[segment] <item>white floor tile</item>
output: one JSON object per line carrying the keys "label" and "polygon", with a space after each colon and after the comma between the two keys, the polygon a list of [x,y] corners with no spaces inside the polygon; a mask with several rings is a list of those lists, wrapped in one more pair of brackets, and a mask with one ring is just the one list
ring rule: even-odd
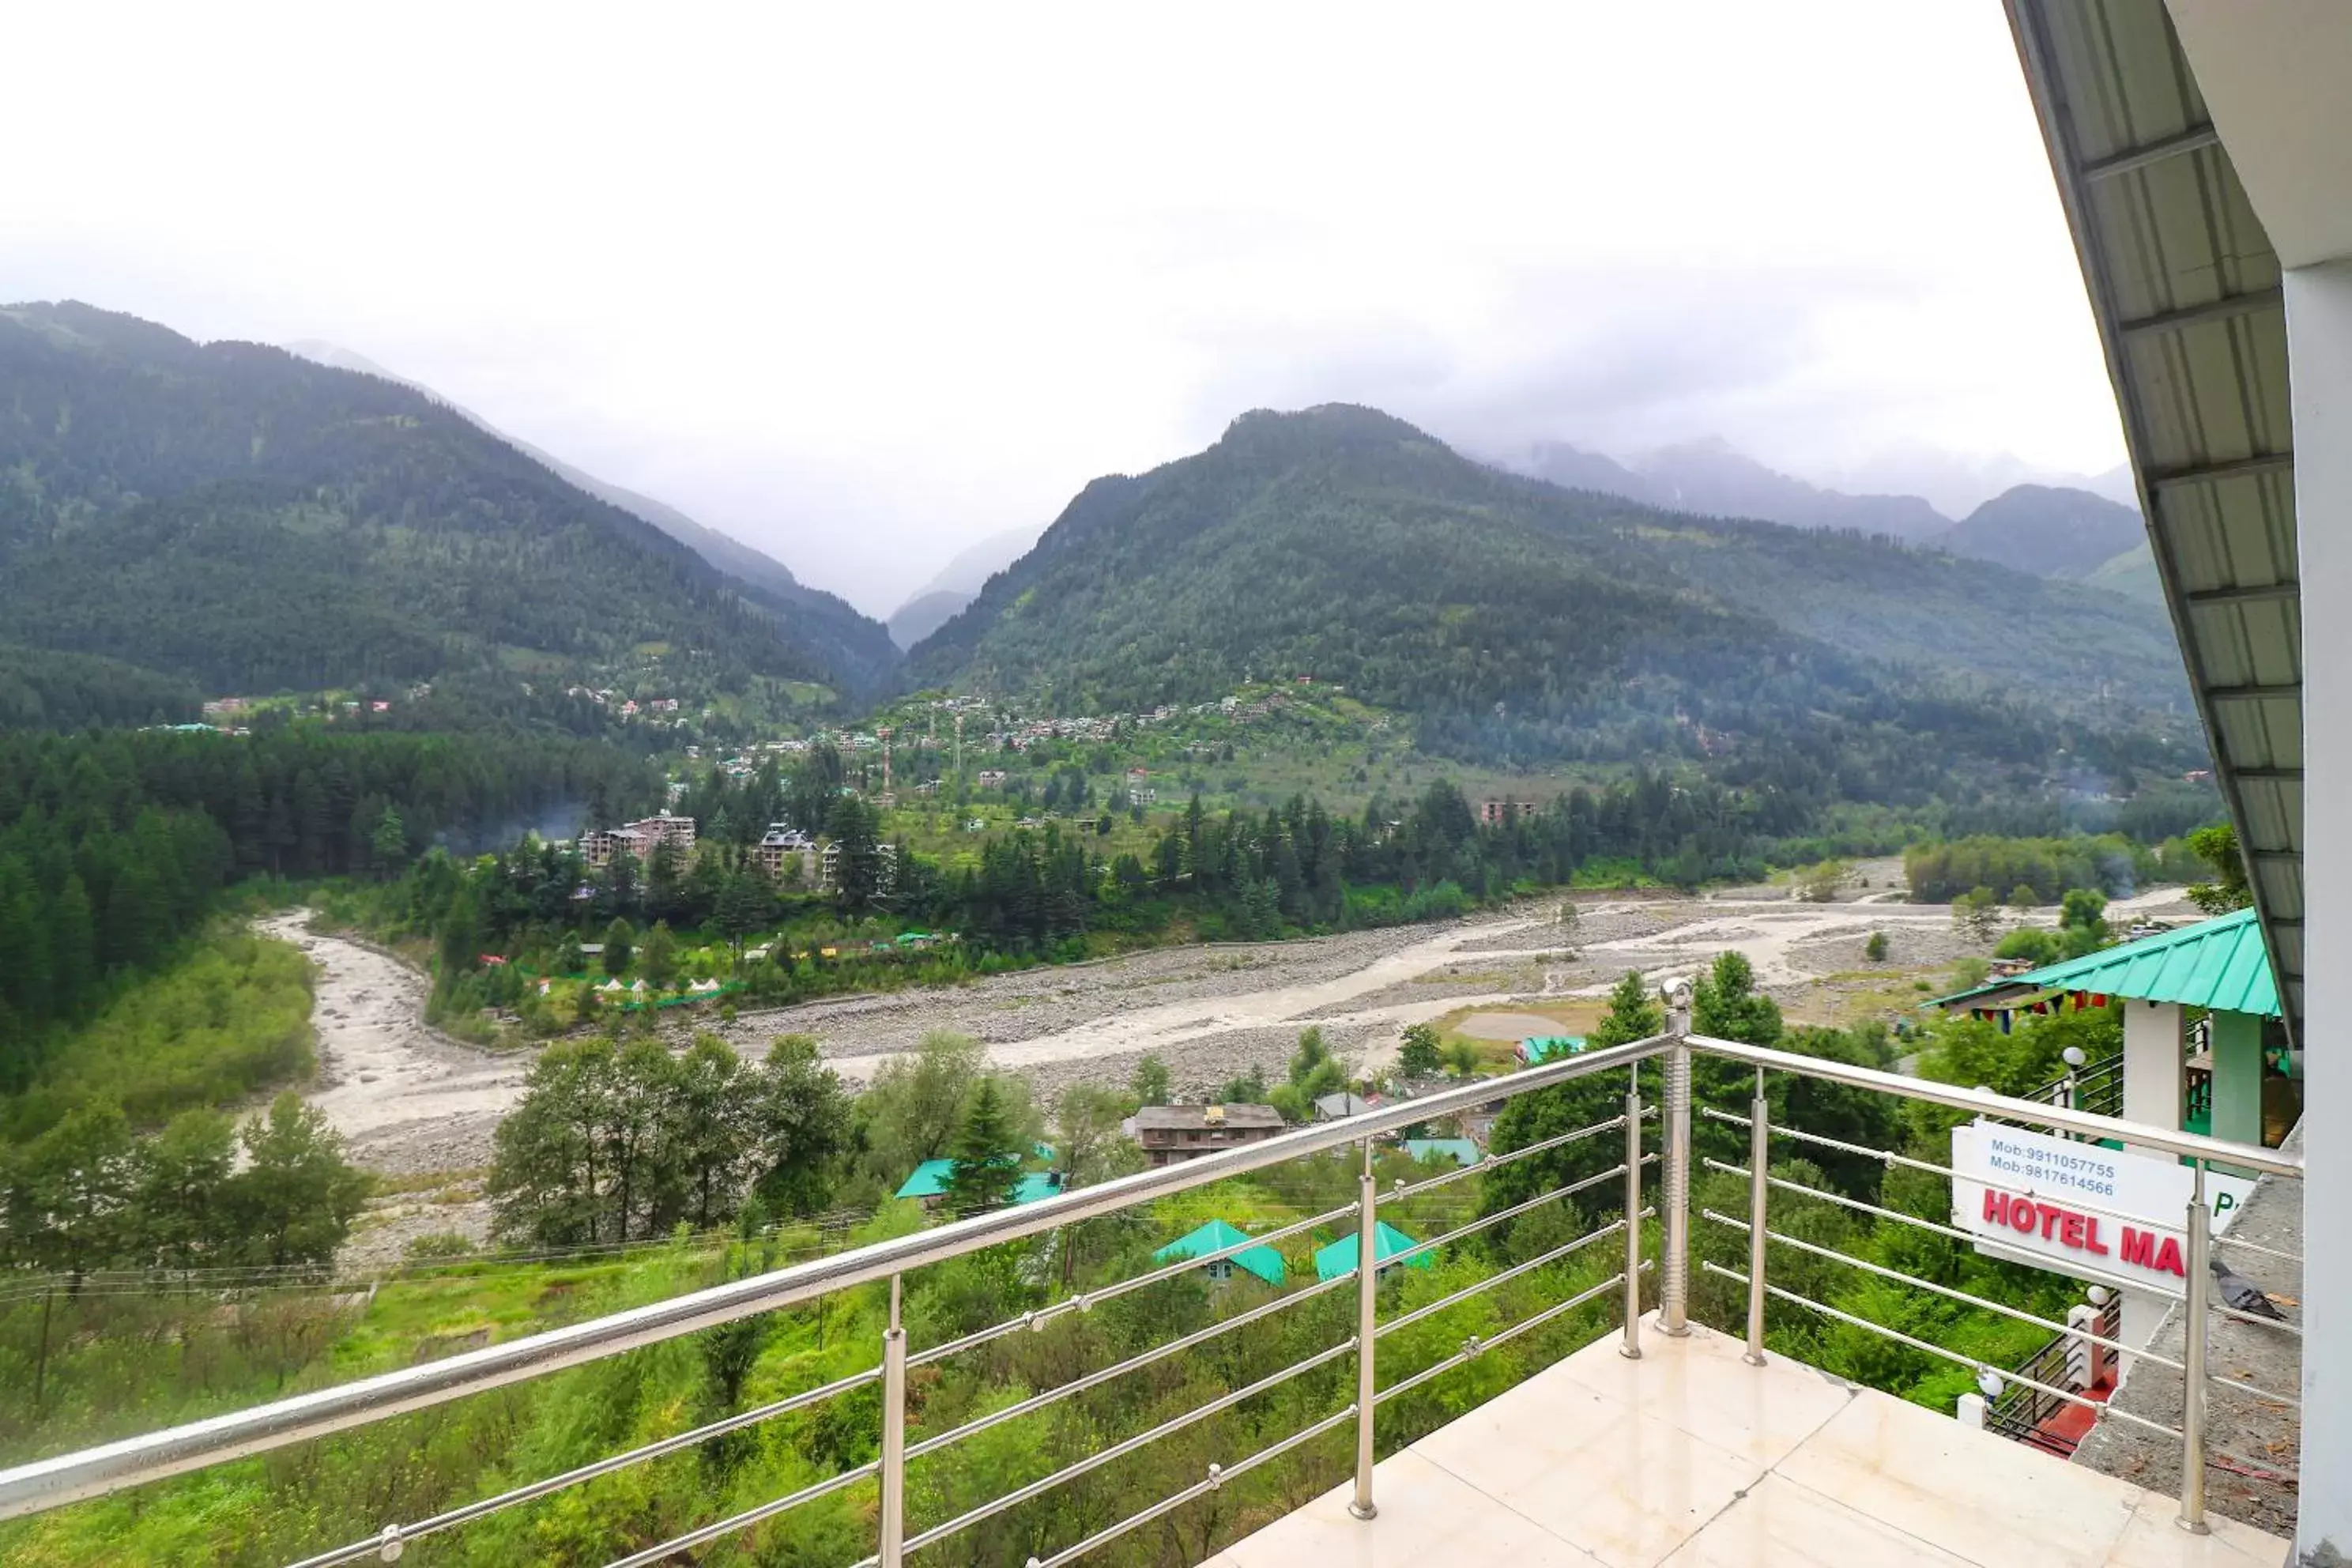
{"label": "white floor tile", "polygon": [[1778,1462],[1850,1403],[1855,1393],[1848,1384],[1782,1356],[1771,1355],[1760,1369],[1744,1361],[1744,1342],[1697,1325],[1678,1343],[1644,1323],[1643,1358],[1634,1361],[1615,1353],[1580,1352],[1557,1369],[1558,1374],[1618,1399],[1710,1444],[1768,1466]]}
{"label": "white floor tile", "polygon": [[1666,1560],[1665,1568],[1969,1568],[1965,1560],[1908,1535],[1776,1474],[1768,1477]]}
{"label": "white floor tile", "polygon": [[1927,1540],[1987,1568],[2103,1568],[2142,1494],[2135,1488],[1874,1391],[1865,1391],[1778,1467],[1780,1474],[1914,1537]]}
{"label": "white floor tile", "polygon": [[2291,1543],[2243,1524],[2208,1513],[2210,1534],[2200,1536],[2181,1530],[2176,1522],[2179,1509],[2177,1500],[2146,1492],[2122,1536],[2108,1556],[2105,1568],[2283,1568],[2290,1562]]}
{"label": "white floor tile", "polygon": [[1367,1522],[1346,1512],[1352,1488],[1341,1488],[1230,1547],[1212,1561],[1213,1568],[1434,1568],[1455,1563],[1484,1563],[1488,1568],[1594,1568],[1594,1560],[1408,1449],[1381,1462],[1374,1477],[1379,1516]]}

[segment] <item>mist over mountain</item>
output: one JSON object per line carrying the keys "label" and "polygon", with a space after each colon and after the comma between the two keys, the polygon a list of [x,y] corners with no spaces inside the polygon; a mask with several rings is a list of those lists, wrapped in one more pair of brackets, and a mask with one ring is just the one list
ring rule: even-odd
{"label": "mist over mountain", "polygon": [[573,486],[640,518],[689,547],[715,567],[741,580],[770,604],[793,612],[803,637],[834,668],[845,673],[860,687],[878,682],[896,666],[898,648],[884,627],[835,595],[803,584],[787,566],[765,553],[694,519],[668,504],[601,479],[497,427],[488,420],[427,385],[398,374],[350,350],[319,340],[286,343],[288,352],[325,365],[383,378],[420,393],[540,463]]}
{"label": "mist over mountain", "polygon": [[887,619],[890,637],[900,650],[911,649],[974,599],[989,578],[1013,563],[1035,541],[1035,531],[1024,528],[1006,531],[989,536],[960,552],[928,583]]}
{"label": "mist over mountain", "polygon": [[663,650],[714,680],[766,675],[856,689],[860,675],[839,660],[833,617],[721,571],[635,511],[585,491],[437,400],[386,378],[326,366],[264,344],[198,342],[137,318],[68,302],[0,307],[0,624],[24,646],[117,658],[223,690],[303,689],[430,677],[450,669],[568,670]]}
{"label": "mist over mountain", "polygon": [[1544,443],[1531,449],[1524,459],[1506,466],[1554,484],[1623,496],[1653,506],[1711,516],[1759,519],[1795,527],[1843,529],[1917,542],[1949,529],[1951,521],[1919,497],[1906,495],[1854,495],[1822,489],[1774,469],[1740,453],[1717,437],[1664,447],[1628,464],[1563,443]]}

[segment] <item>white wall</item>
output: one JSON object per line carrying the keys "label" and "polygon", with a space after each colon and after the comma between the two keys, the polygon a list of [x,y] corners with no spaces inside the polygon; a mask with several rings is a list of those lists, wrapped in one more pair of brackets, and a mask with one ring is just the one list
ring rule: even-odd
{"label": "white wall", "polygon": [[2352,1236],[2339,1217],[2352,1212],[2352,813],[2338,808],[2352,803],[2352,261],[2333,261],[2288,272],[2284,279],[2289,342],[2305,649],[2306,969],[2305,1116],[2306,1168],[2303,1436],[2298,1547],[2305,1562],[2352,1562]]}

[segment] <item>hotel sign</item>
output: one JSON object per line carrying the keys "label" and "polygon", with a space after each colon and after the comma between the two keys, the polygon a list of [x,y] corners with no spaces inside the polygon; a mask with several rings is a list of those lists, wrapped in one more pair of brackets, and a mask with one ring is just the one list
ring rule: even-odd
{"label": "hotel sign", "polygon": [[[2186,1274],[2185,1211],[2194,1186],[2190,1169],[2167,1157],[2106,1147],[1980,1121],[1953,1131],[1953,1224],[1978,1236],[1979,1251],[2082,1276],[2141,1279],[2153,1286],[2179,1288]],[[2251,1180],[2208,1172],[2207,1191],[2214,1232],[2224,1231],[2253,1185]]]}

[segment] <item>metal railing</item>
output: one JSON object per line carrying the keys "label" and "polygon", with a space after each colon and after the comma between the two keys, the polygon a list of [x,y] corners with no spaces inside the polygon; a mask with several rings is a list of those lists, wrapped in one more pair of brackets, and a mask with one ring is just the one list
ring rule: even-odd
{"label": "metal railing", "polygon": [[[1373,1519],[1377,1407],[1576,1309],[1614,1296],[1622,1301],[1622,1354],[1638,1358],[1646,1218],[1661,1218],[1657,1332],[1689,1333],[1693,1166],[1748,1179],[1747,1214],[1701,1213],[1748,1238],[1745,1271],[1706,1261],[1703,1269],[1747,1288],[1747,1359],[1764,1363],[1768,1301],[1779,1300],[2061,1398],[2088,1404],[2070,1390],[1975,1361],[1769,1282],[1770,1248],[1791,1248],[2063,1334],[2082,1331],[1772,1229],[1776,1189],[1973,1242],[1969,1231],[1772,1174],[1771,1140],[1782,1138],[1952,1177],[1937,1163],[1772,1124],[1765,1075],[1791,1074],[2168,1153],[2196,1163],[2196,1194],[2186,1210],[2188,1350],[2179,1363],[2091,1333],[2095,1343],[2182,1370],[2189,1394],[2180,1429],[2099,1405],[2098,1412],[2179,1437],[2184,1456],[2182,1523],[2202,1528],[2204,1396],[2209,1384],[2263,1392],[2207,1373],[2204,1337],[2212,1314],[2264,1321],[2210,1301],[2204,1163],[2294,1177],[2298,1157],[2124,1121],[2070,1104],[2035,1103],[1797,1054],[1692,1035],[1679,1005],[1664,1036],[1562,1059],[1013,1208],[971,1217],[604,1317],[163,1431],[0,1470],[0,1521],[366,1425],[863,1285],[887,1285],[888,1310],[877,1366],[424,1519],[387,1524],[377,1533],[304,1559],[299,1568],[398,1558],[409,1542],[878,1383],[882,1422],[876,1458],[619,1559],[613,1568],[643,1568],[866,1481],[876,1486],[875,1568],[901,1568],[904,1559],[1316,1369],[1352,1362],[1353,1399],[1300,1429],[1033,1563],[1069,1563],[1319,1437],[1354,1426],[1354,1514]],[[1298,1159],[1342,1150],[1360,1155],[1355,1203],[1090,1289],[921,1351],[910,1351],[901,1313],[902,1282],[912,1270]],[[1285,1293],[948,1430],[908,1440],[908,1373],[1158,1282],[1353,1218],[1357,1262],[1346,1274]],[[992,1427],[1034,1413],[1353,1285],[1353,1332],[1275,1372],[954,1516],[908,1531],[907,1467]],[[1645,1108],[1636,1078],[1618,1115],[1381,1194],[1371,1167],[1375,1142],[1412,1125],[1599,1074],[1632,1069],[1654,1058],[1663,1065],[1664,1104]],[[1382,1321],[1381,1279],[1402,1266],[1586,1190],[1622,1183],[1620,1217]],[[1381,1340],[1536,1269],[1608,1243],[1622,1261],[1612,1275],[1382,1387],[1376,1349]],[[1616,1163],[1381,1257],[1380,1207],[1614,1131],[1623,1148]],[[1692,1103],[1694,1053],[1750,1068],[1757,1085],[1746,1114]],[[1694,1157],[1694,1113],[1748,1128],[1748,1165]],[[1644,1167],[1660,1164],[1657,1207],[1644,1206]],[[1644,1152],[1643,1127],[1654,1114],[1663,1124],[1658,1152]]]}
{"label": "metal railing", "polygon": [[[2076,1374],[2086,1346],[2086,1335],[2071,1329],[2048,1341],[2022,1363],[2002,1376],[2002,1390],[1989,1400],[1983,1412],[1986,1429],[2064,1458],[2072,1454],[2074,1445],[2048,1434],[2046,1425],[2068,1407],[2069,1402],[2042,1391],[2053,1384],[2081,1387],[2087,1381]],[[2098,1310],[2089,1343],[2095,1354],[2116,1342],[2121,1331],[2121,1295],[2109,1293]]]}

